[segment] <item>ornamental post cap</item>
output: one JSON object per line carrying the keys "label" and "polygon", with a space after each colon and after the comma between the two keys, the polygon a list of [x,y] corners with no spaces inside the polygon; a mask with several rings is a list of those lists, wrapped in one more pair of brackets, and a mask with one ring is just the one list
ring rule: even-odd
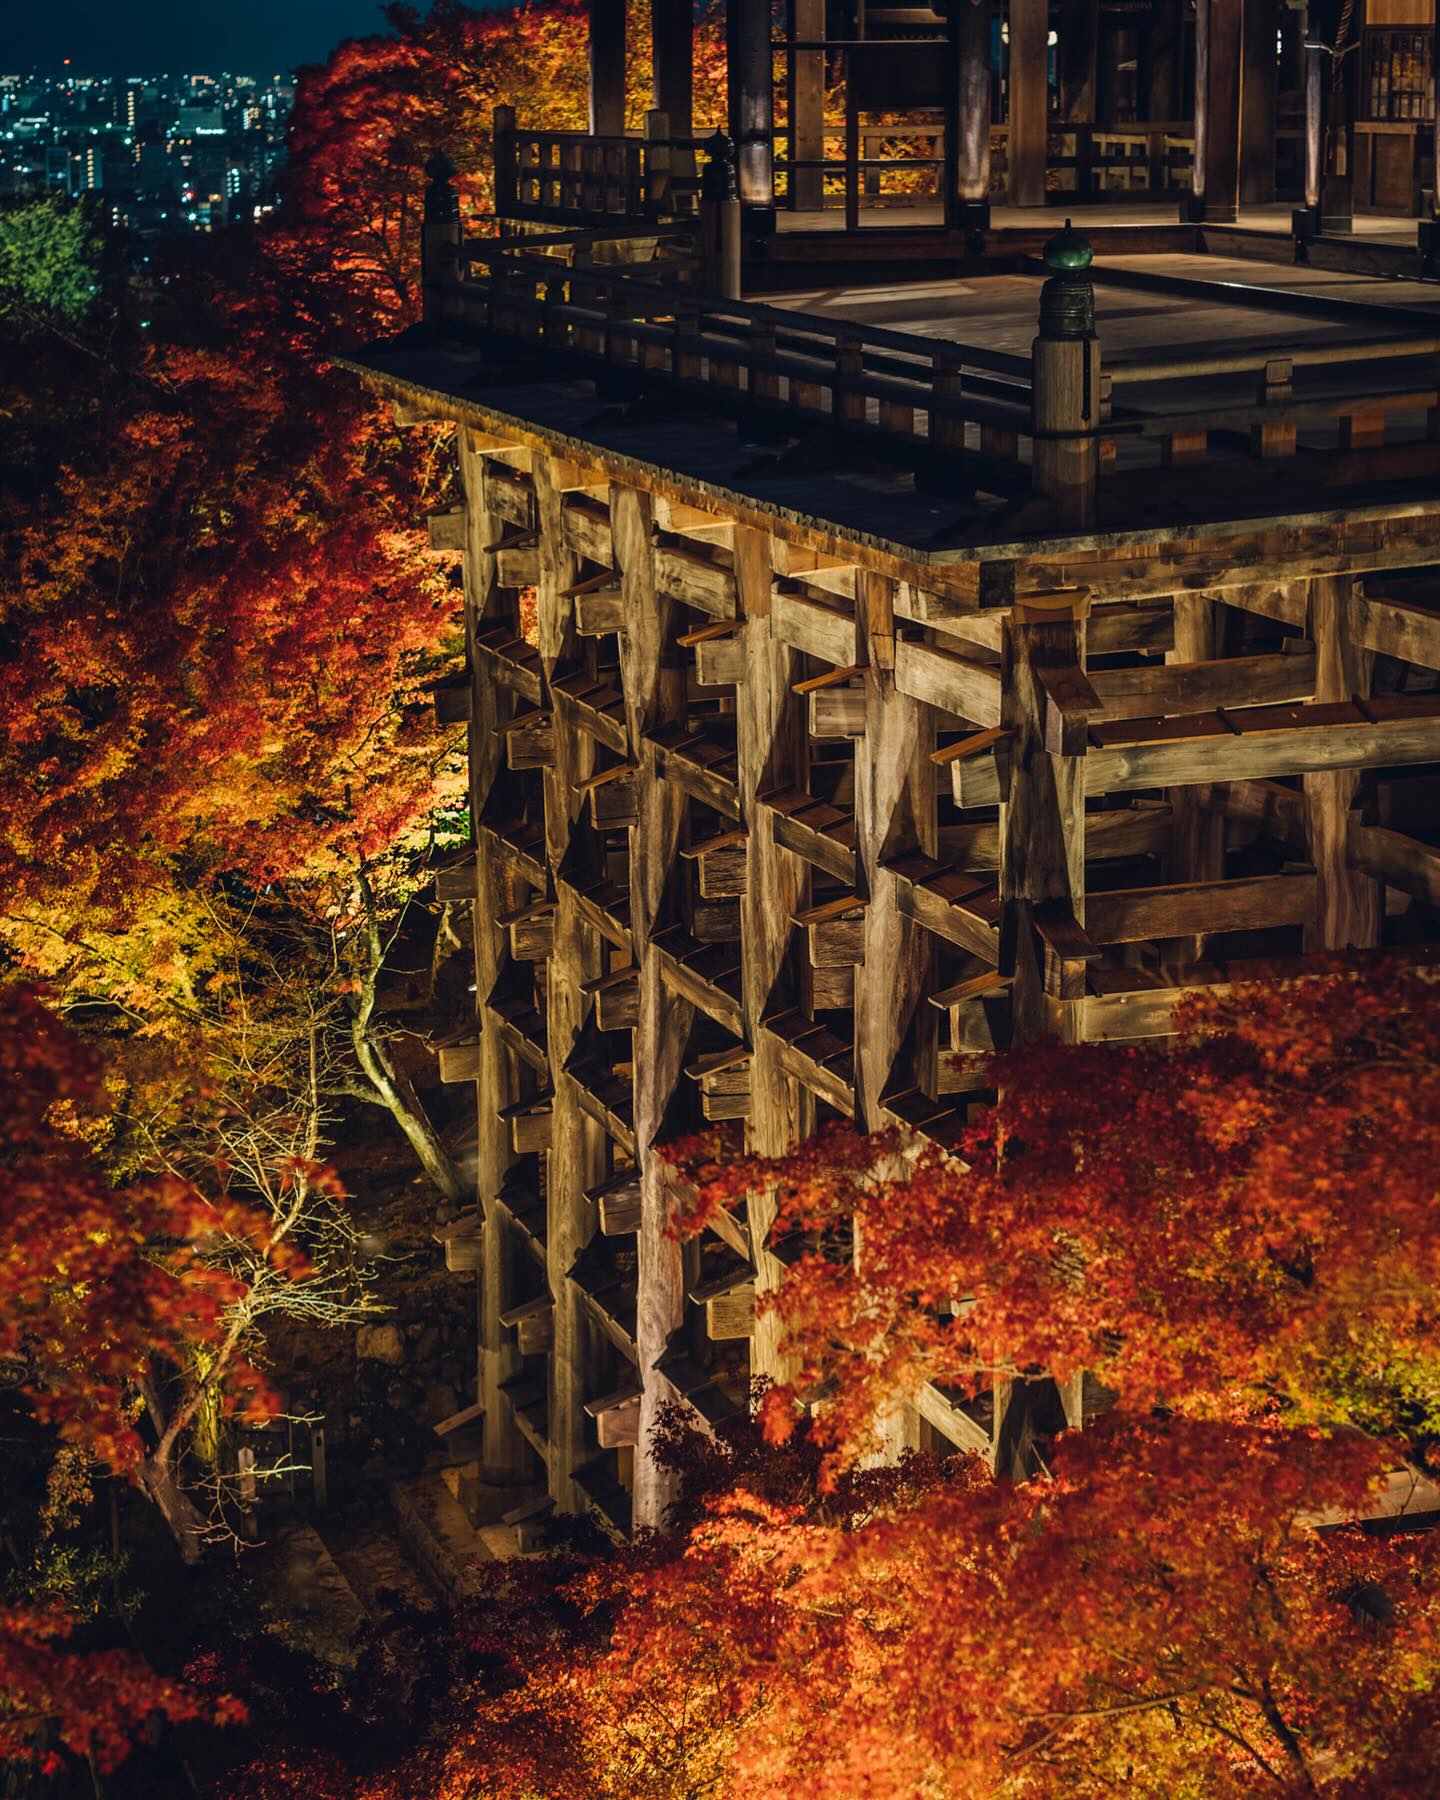
{"label": "ornamental post cap", "polygon": [[737,198],[736,152],[733,140],[722,130],[717,129],[703,144],[708,159],[701,172],[701,198],[708,202],[723,202]]}
{"label": "ornamental post cap", "polygon": [[1042,251],[1042,259],[1047,269],[1056,274],[1077,274],[1089,268],[1093,261],[1093,249],[1087,238],[1073,228],[1072,221],[1067,218],[1063,230],[1051,237],[1045,244]]}
{"label": "ornamental post cap", "polygon": [[443,151],[437,151],[427,161],[424,166],[424,171],[433,183],[447,183],[457,174],[457,168],[452,159]]}

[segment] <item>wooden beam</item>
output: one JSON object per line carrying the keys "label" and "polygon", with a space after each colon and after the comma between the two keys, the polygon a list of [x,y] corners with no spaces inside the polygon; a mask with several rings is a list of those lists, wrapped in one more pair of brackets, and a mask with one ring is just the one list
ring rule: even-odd
{"label": "wooden beam", "polygon": [[1404,892],[1432,907],[1440,908],[1440,850],[1401,833],[1381,827],[1366,825],[1351,817],[1347,825],[1347,854],[1350,865],[1374,880]]}
{"label": "wooden beam", "polygon": [[1259,730],[1247,719],[1244,731],[1229,731],[1218,721],[1208,732],[1092,748],[1085,758],[1086,792],[1093,794],[1223,781],[1244,781],[1330,769],[1352,769],[1421,763],[1440,760],[1440,706],[1426,695],[1420,708],[1400,700],[1370,702],[1373,722],[1351,705],[1295,707],[1296,724]]}
{"label": "wooden beam", "polygon": [[737,615],[735,574],[732,568],[695,550],[672,544],[657,544],[654,553],[655,583],[658,591],[718,619],[734,619]]}
{"label": "wooden beam", "polygon": [[[1358,770],[1353,766],[1306,771],[1302,783],[1306,807],[1308,852],[1317,872],[1319,906],[1306,934],[1305,949],[1368,948],[1379,941],[1382,896],[1375,882],[1353,867],[1349,854],[1348,828],[1359,781]],[[1358,645],[1356,583],[1349,576],[1311,582],[1311,635],[1317,650],[1316,698],[1321,702],[1344,702],[1353,696],[1362,708],[1371,686],[1374,655]]]}
{"label": "wooden beam", "polygon": [[1139,942],[1234,930],[1250,930],[1310,923],[1316,908],[1316,877],[1300,874],[1239,878],[1095,893],[1086,897],[1086,931],[1097,944]]}
{"label": "wooden beam", "polygon": [[983,729],[998,726],[1001,712],[1001,681],[999,669],[935,646],[896,639],[894,683],[899,693],[935,706]]}
{"label": "wooden beam", "polygon": [[860,657],[856,619],[853,611],[829,605],[778,585],[771,597],[770,634],[775,641],[838,667],[852,668],[858,664]]}
{"label": "wooden beam", "polygon": [[1354,600],[1353,634],[1357,646],[1364,650],[1387,655],[1429,668],[1440,669],[1440,615],[1385,592],[1382,584],[1365,583],[1365,592]]}
{"label": "wooden beam", "polygon": [[1315,657],[1312,649],[1296,654],[1270,654],[1093,671],[1089,678],[1102,707],[1097,717],[1110,720],[1192,713],[1217,707],[1229,708],[1309,700],[1315,693]]}

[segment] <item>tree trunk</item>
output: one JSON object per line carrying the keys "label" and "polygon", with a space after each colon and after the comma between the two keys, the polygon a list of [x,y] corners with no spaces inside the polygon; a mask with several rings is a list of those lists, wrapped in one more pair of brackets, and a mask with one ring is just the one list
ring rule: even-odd
{"label": "tree trunk", "polygon": [[367,1036],[361,1015],[352,1021],[352,1038],[357,1062],[378,1103],[389,1112],[416,1153],[421,1166],[447,1200],[458,1204],[470,1197],[467,1183],[432,1125],[410,1081],[392,1067],[382,1048]]}
{"label": "tree trunk", "polygon": [[183,1562],[193,1567],[201,1561],[208,1526],[205,1518],[180,1485],[171,1458],[163,1453],[146,1457],[141,1469],[141,1482],[145,1491],[160,1511],[177,1544]]}

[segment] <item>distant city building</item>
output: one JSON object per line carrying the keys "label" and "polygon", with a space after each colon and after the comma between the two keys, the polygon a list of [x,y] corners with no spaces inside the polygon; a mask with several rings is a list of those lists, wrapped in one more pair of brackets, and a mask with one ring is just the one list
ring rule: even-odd
{"label": "distant city building", "polygon": [[294,81],[283,75],[264,77],[227,71],[95,78],[67,70],[55,77],[0,70],[0,205],[15,204],[50,192],[103,194],[115,223],[145,238],[180,231],[212,231],[271,209],[285,154],[285,136],[294,100]]}

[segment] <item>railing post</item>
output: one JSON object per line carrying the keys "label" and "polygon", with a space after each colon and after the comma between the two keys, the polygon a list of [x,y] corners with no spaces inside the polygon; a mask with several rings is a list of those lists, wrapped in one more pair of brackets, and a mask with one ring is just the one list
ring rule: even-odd
{"label": "railing post", "polygon": [[1055,502],[1059,523],[1077,529],[1088,527],[1094,519],[1098,470],[1098,429],[1101,402],[1100,351],[1094,323],[1094,292],[1088,271],[1094,256],[1090,245],[1066,220],[1065,230],[1046,242],[1042,257],[1051,274],[1042,291],[1038,334],[1032,345],[1033,488]]}
{"label": "railing post", "polygon": [[494,175],[495,208],[498,218],[513,217],[518,206],[517,160],[515,139],[516,111],[511,105],[498,105],[492,111],[492,144]]}
{"label": "railing post", "polygon": [[[931,382],[932,399],[938,401],[959,400],[963,389],[962,353],[957,345],[941,342],[932,353]],[[928,435],[930,444],[937,450],[955,450],[965,448],[964,420],[933,404],[929,411]]]}
{"label": "railing post", "polygon": [[461,229],[458,195],[453,184],[455,165],[442,151],[433,156],[424,167],[428,180],[424,197],[421,256],[422,315],[427,324],[437,324],[445,311],[445,291],[458,285],[460,274],[459,260]]}
{"label": "railing post", "polygon": [[643,160],[644,174],[644,190],[642,198],[642,211],[647,218],[664,218],[673,211],[671,196],[672,159],[670,142],[670,123],[667,113],[652,109],[645,115]]}
{"label": "railing post", "polygon": [[706,142],[708,160],[702,174],[700,202],[703,286],[725,299],[741,298],[740,202],[738,196],[734,143],[719,130]]}

